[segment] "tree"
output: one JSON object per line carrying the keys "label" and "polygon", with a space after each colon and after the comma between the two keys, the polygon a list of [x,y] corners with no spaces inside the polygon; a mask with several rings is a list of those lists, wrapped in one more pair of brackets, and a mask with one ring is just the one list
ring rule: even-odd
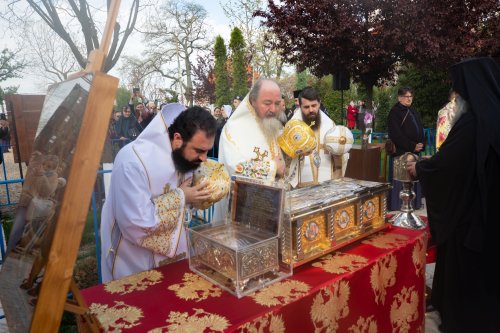
{"label": "tree", "polygon": [[[310,69],[318,76],[344,71],[350,73],[354,80],[363,84],[366,90],[368,106],[371,102],[373,87],[382,79],[392,79],[397,65],[404,60],[437,64],[450,63],[464,56],[482,52],[494,52],[494,47],[486,50],[478,39],[480,35],[476,32],[484,24],[492,25],[491,12],[499,13],[494,0],[480,0],[468,2],[460,2],[449,0],[417,0],[409,2],[386,0],[286,0],[277,2],[268,0],[268,10],[256,13],[265,19],[264,24],[278,37],[274,47],[279,48],[286,61]],[[491,34],[492,29],[486,30]],[[496,46],[500,43],[497,38]]]}
{"label": "tree", "polygon": [[67,79],[69,74],[78,70],[79,66],[70,49],[66,43],[58,37],[55,32],[42,22],[27,24],[22,35],[24,40],[30,47],[24,48],[24,53],[29,59],[29,66],[32,70],[32,72],[43,78],[50,83],[55,83],[63,81]]}
{"label": "tree", "polygon": [[4,81],[10,78],[15,78],[20,76],[20,72],[26,65],[25,60],[16,60],[17,53],[10,51],[5,47],[0,54],[0,82]]}
{"label": "tree", "polygon": [[224,40],[221,36],[217,36],[216,39],[214,48],[215,62],[215,87],[216,105],[221,106],[219,105],[231,104],[231,99],[229,85],[229,77],[227,67],[227,52]]}
{"label": "tree", "polygon": [[[208,51],[210,44],[208,41],[208,31],[206,22],[207,14],[206,10],[200,5],[193,2],[186,2],[182,0],[172,0],[161,6],[158,12],[160,19],[147,23],[145,36],[146,40],[153,51],[147,54],[147,62],[149,67],[163,76],[172,80],[176,83],[181,91],[184,90],[186,98],[192,107],[194,98],[192,76],[192,58],[196,53],[201,52]],[[177,60],[177,67],[166,66]],[[184,76],[186,80],[184,83]]]}
{"label": "tree", "polygon": [[[20,72],[26,65],[24,60],[16,60],[17,54],[18,53],[10,51],[5,47],[0,54],[0,82],[4,81],[8,79],[13,78],[20,77]],[[1,112],[4,113],[4,105],[5,95],[12,94],[17,92],[18,87],[7,87],[3,89],[0,86],[0,98]]]}
{"label": "tree", "polygon": [[129,88],[129,96],[132,88],[136,87],[140,88],[140,91],[144,93],[145,91],[145,83],[146,77],[153,73],[155,69],[149,68],[147,62],[135,56],[124,56],[122,60],[121,65],[119,68],[119,72],[124,79],[123,80]]}
{"label": "tree", "polygon": [[123,85],[122,85],[117,89],[115,101],[115,106],[117,111],[120,110],[121,112],[121,107],[127,106],[130,99],[130,89],[127,89],[127,87]]}
{"label": "tree", "polygon": [[272,47],[275,36],[272,33],[260,26],[260,19],[253,14],[263,9],[263,0],[228,0],[223,2],[219,2],[226,16],[230,21],[232,26],[240,28],[247,46],[246,51],[246,57],[252,68],[251,72],[255,71],[264,77],[280,79],[283,67],[283,59],[279,54],[278,49]]}
{"label": "tree", "polygon": [[448,101],[449,90],[451,86],[446,69],[438,69],[412,65],[409,65],[402,68],[399,73],[398,86],[411,86],[414,91],[414,97],[412,106],[420,113],[424,127],[429,127],[434,128],[436,125],[437,113]]}
{"label": "tree", "polygon": [[232,76],[233,77],[232,84],[232,92],[235,97],[236,95],[245,96],[248,91],[246,76],[245,57],[244,52],[245,44],[241,30],[236,27],[232,29],[230,43],[229,45],[231,49],[232,69],[233,69]]}
{"label": "tree", "polygon": [[[11,11],[3,17],[8,20],[13,28],[20,25],[35,14],[41,18],[69,47],[80,68],[86,68],[87,58],[91,51],[99,48],[100,44],[100,35],[103,29],[105,22],[100,22],[94,18],[101,16],[103,10],[97,8],[90,2],[86,0],[69,0],[65,1],[43,0],[27,0],[27,6],[22,2],[15,0],[9,0],[7,8]],[[108,72],[117,62],[129,37],[135,26],[140,4],[140,0],[131,0],[127,21],[124,30],[118,20],[115,24],[113,36],[108,54],[105,61],[103,71]],[[82,52],[79,41],[83,41],[84,47],[84,51]],[[110,1],[107,1],[109,7]]]}
{"label": "tree", "polygon": [[198,56],[196,65],[193,66],[194,81],[195,99],[199,104],[214,104],[216,100],[215,99],[215,81],[214,60],[213,55],[208,54],[204,56]]}

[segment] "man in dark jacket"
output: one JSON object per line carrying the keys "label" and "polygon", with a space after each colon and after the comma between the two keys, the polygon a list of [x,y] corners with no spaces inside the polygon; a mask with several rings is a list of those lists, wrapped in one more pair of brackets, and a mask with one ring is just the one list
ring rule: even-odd
{"label": "man in dark jacket", "polygon": [[[398,91],[398,101],[389,112],[388,121],[388,133],[389,137],[396,146],[396,152],[390,160],[389,173],[389,181],[392,181],[393,188],[390,193],[389,200],[389,211],[399,210],[401,206],[401,201],[399,194],[402,187],[400,182],[392,180],[392,166],[393,158],[401,155],[407,152],[418,154],[424,150],[424,144],[425,140],[423,126],[419,116],[415,110],[411,107],[413,99],[413,90],[409,87],[401,87]],[[421,205],[421,193],[420,186],[418,182],[414,188],[415,194],[415,198],[413,202],[414,209],[420,209]]]}

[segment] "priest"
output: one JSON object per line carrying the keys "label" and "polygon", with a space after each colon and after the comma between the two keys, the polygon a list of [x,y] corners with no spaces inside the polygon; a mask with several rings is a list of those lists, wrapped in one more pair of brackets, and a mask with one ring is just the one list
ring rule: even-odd
{"label": "priest", "polygon": [[[207,159],[207,152],[212,149],[216,128],[216,121],[208,111],[199,107],[193,107],[181,112],[185,108],[179,104],[173,104],[163,108],[136,140],[120,150],[115,160],[110,187],[103,207],[101,223],[101,236],[102,248],[101,259],[103,283],[185,258],[186,258],[187,246],[184,223],[186,206],[203,202],[210,197],[210,190],[206,189],[206,182],[191,187],[191,172]],[[169,127],[167,116],[180,113]]]}

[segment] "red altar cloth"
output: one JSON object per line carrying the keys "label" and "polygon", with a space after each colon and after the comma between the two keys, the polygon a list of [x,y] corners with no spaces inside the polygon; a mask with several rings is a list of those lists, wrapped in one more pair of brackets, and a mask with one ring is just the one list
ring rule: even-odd
{"label": "red altar cloth", "polygon": [[392,226],[381,232],[295,269],[293,277],[274,284],[251,295],[238,299],[190,271],[186,260],[87,289],[82,291],[92,313],[96,315],[106,331],[113,332],[322,332],[424,332],[425,312],[424,292],[427,232],[396,228]]}

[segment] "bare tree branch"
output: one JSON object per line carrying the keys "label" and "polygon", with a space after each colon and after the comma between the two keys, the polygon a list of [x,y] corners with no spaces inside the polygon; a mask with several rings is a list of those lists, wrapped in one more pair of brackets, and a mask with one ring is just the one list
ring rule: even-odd
{"label": "bare tree branch", "polygon": [[[102,10],[91,6],[89,0],[69,0],[65,1],[45,0],[27,0],[26,3],[15,0],[10,0],[9,4],[7,7],[10,16],[5,18],[11,25],[11,27],[16,28],[16,24],[23,23],[30,19],[32,13],[42,20],[51,29],[68,45],[81,69],[86,67],[88,54],[93,50],[99,48],[101,31],[100,27],[104,27],[104,22],[96,22],[97,13],[101,14],[106,12],[106,7]],[[122,32],[120,23],[116,22],[112,43],[104,67],[104,71],[109,71],[117,62],[124,48],[126,42],[134,29],[139,11],[141,0],[133,0],[131,3],[126,28]],[[25,16],[18,15],[19,12],[26,11],[26,7],[30,8],[32,12],[26,12]],[[80,46],[83,43],[86,49],[82,51]],[[143,0],[142,1],[149,2],[149,0]]]}

